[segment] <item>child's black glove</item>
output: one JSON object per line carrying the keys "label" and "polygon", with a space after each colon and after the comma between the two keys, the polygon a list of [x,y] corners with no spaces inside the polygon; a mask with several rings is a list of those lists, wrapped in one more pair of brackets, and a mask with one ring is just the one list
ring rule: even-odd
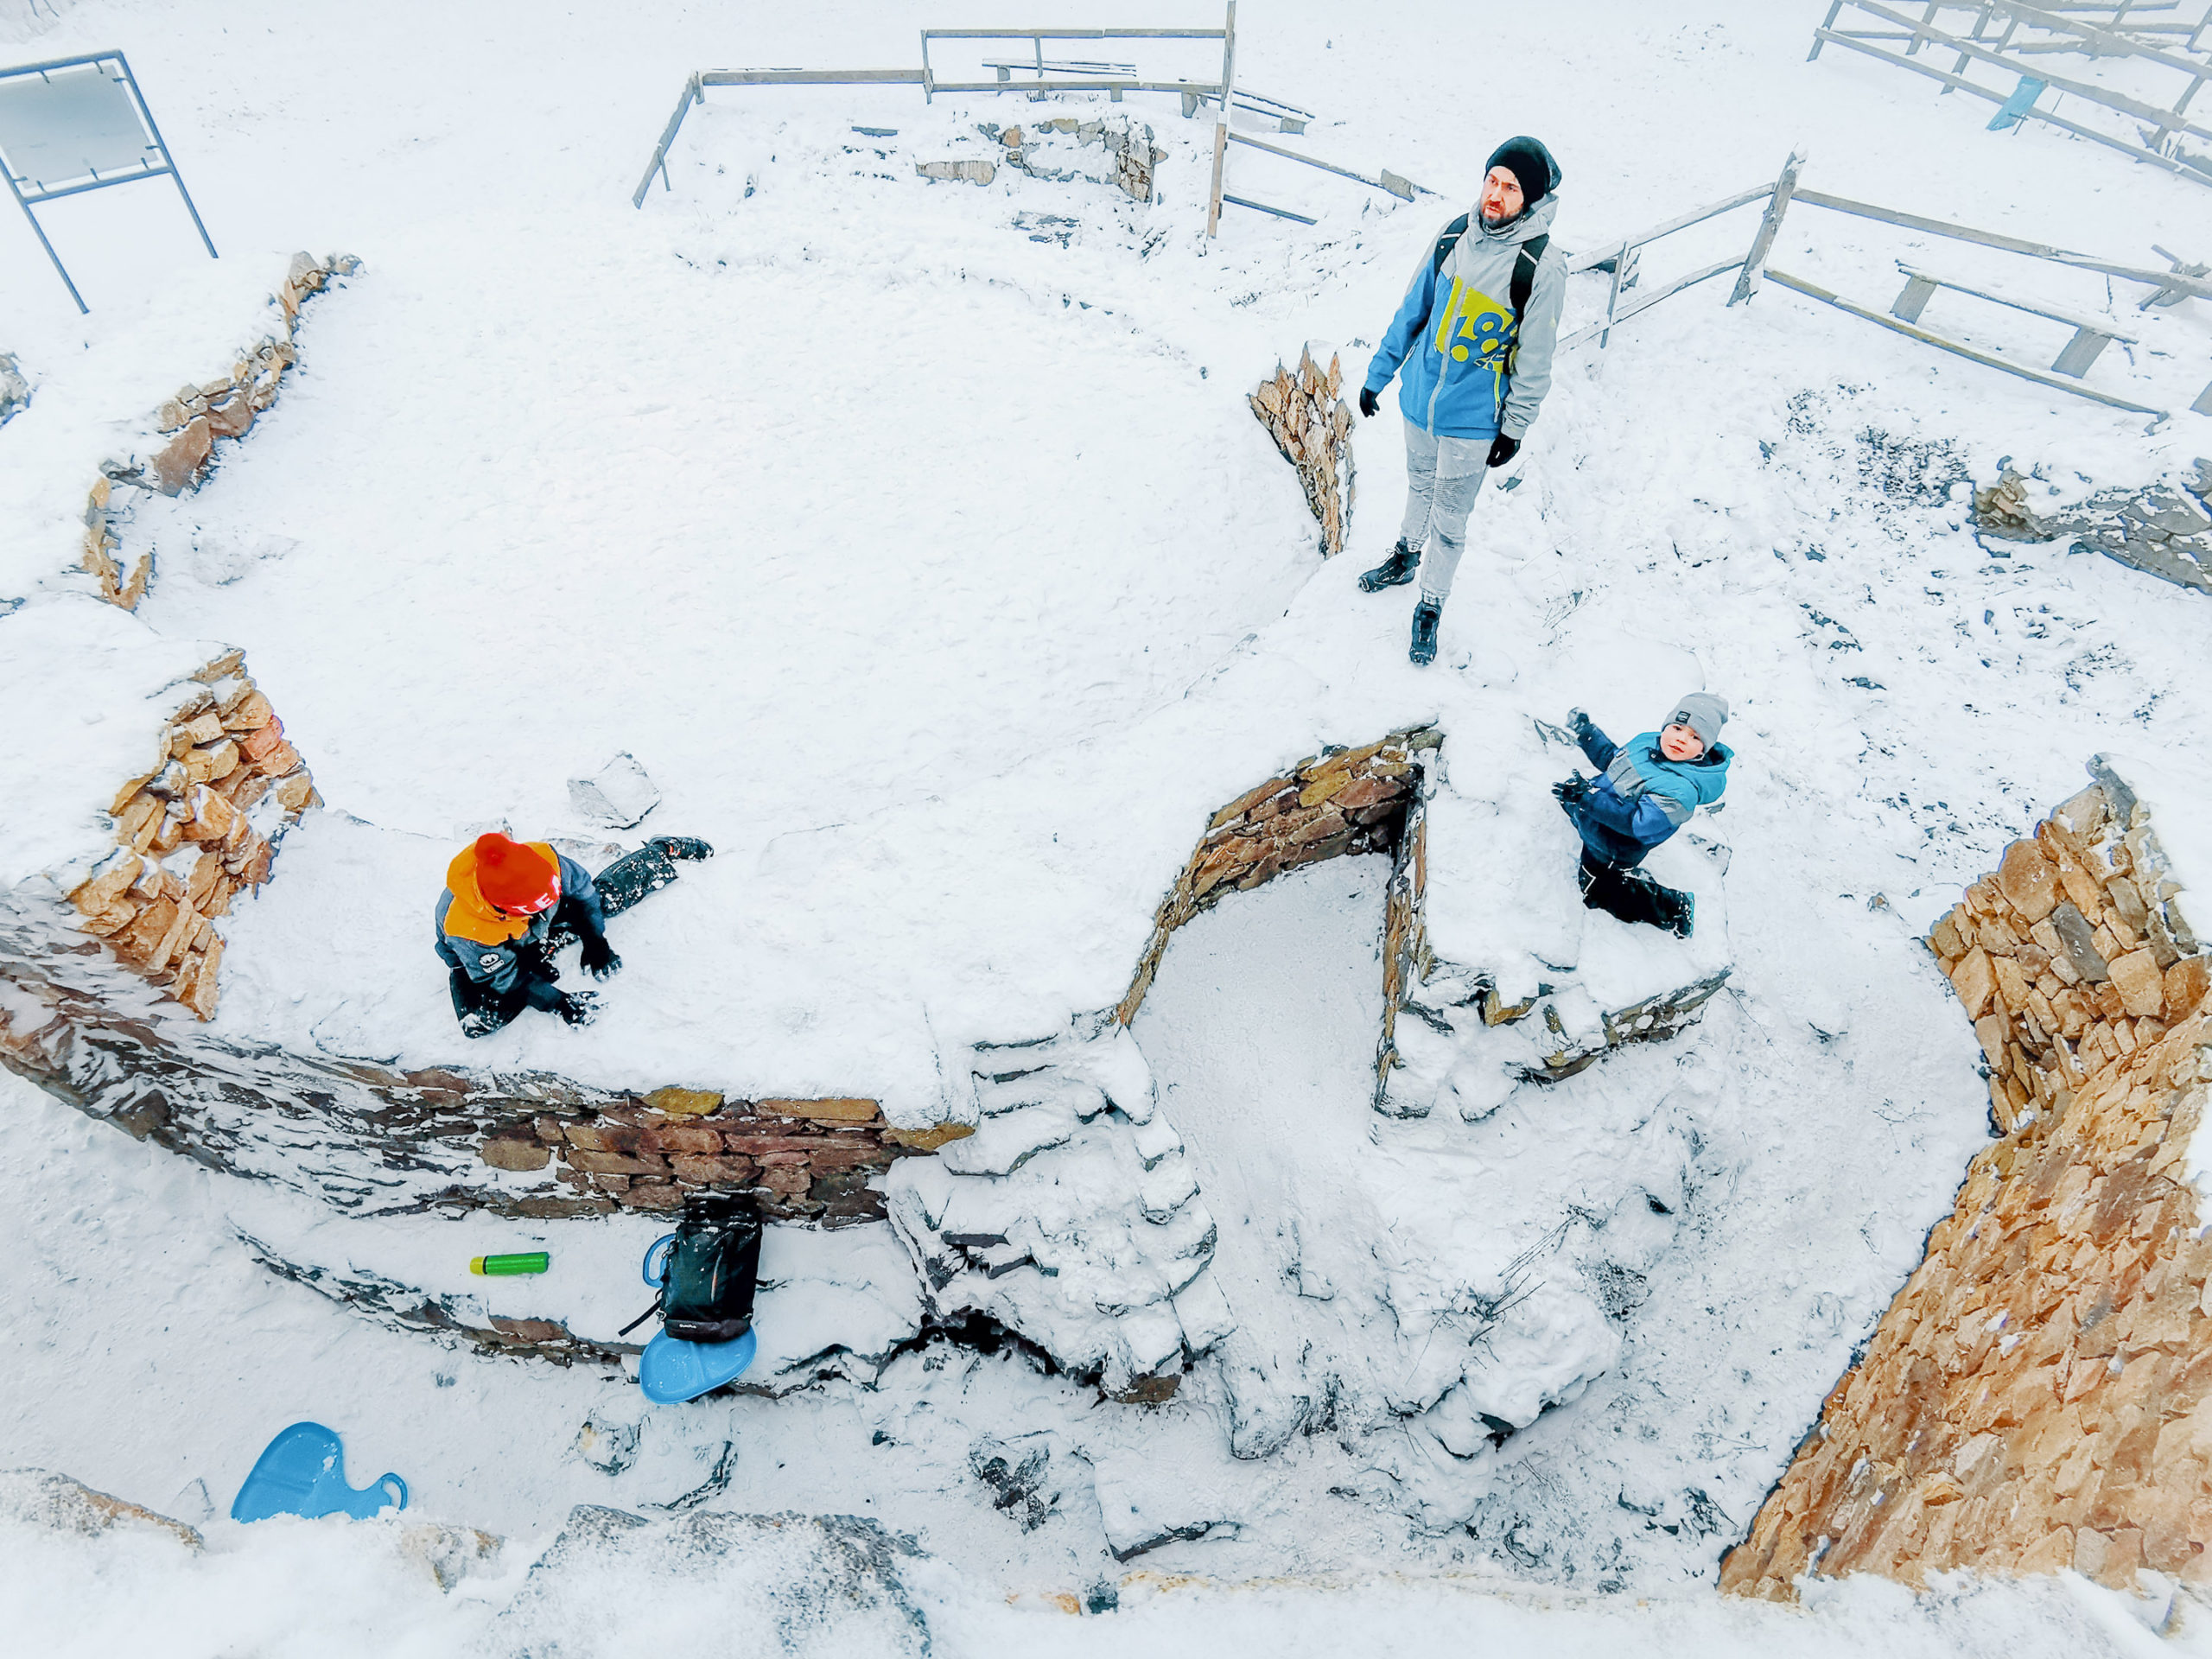
{"label": "child's black glove", "polygon": [[621,965],[620,959],[610,948],[604,935],[584,941],[581,953],[581,965],[595,979],[605,980],[619,970]]}
{"label": "child's black glove", "polygon": [[1491,468],[1499,467],[1511,461],[1521,447],[1521,441],[1509,436],[1501,432],[1496,436],[1489,451],[1486,465]]}
{"label": "child's black glove", "polygon": [[1567,723],[1568,728],[1578,741],[1586,741],[1594,730],[1594,724],[1586,712],[1579,709],[1570,710]]}
{"label": "child's black glove", "polygon": [[1358,397],[1358,407],[1363,416],[1372,417],[1377,414],[1379,408],[1378,396],[1373,390],[1363,387]]}
{"label": "child's black glove", "polygon": [[1562,805],[1571,808],[1580,805],[1590,792],[1592,786],[1592,782],[1578,772],[1567,779],[1552,785],[1552,792]]}

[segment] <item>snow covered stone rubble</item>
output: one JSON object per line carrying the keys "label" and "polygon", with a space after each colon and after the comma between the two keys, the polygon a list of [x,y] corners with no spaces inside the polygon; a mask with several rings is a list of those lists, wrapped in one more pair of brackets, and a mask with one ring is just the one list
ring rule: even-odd
{"label": "snow covered stone rubble", "polygon": [[1173,1127],[1157,1109],[1149,1068],[1127,1027],[1108,1020],[1093,1032],[1038,1044],[977,1051],[977,1132],[947,1145],[934,1160],[901,1160],[887,1181],[890,1219],[916,1252],[931,1303],[944,1315],[981,1311],[1046,1348],[1059,1364],[1116,1391],[1208,1350],[1233,1327],[1233,1313],[1208,1271],[1218,1236]]}

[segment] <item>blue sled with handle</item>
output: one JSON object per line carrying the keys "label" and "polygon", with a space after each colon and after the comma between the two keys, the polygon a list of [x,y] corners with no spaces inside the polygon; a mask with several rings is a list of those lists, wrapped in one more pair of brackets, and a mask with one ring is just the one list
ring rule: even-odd
{"label": "blue sled with handle", "polygon": [[748,1330],[744,1335],[727,1343],[702,1344],[678,1340],[663,1332],[652,1338],[640,1358],[639,1379],[642,1390],[647,1399],[655,1403],[678,1403],[691,1400],[736,1379],[748,1369],[757,1351],[757,1334]]}
{"label": "blue sled with handle", "polygon": [[353,1518],[372,1518],[388,1506],[404,1510],[408,1503],[408,1486],[396,1473],[386,1472],[363,1490],[352,1489],[345,1474],[343,1444],[336,1432],[315,1422],[300,1422],[282,1430],[263,1452],[233,1502],[230,1513],[233,1520],[249,1523],[283,1514],[314,1518],[340,1513]]}
{"label": "blue sled with handle", "polygon": [[[729,1342],[701,1344],[677,1339],[664,1331],[652,1338],[640,1358],[639,1380],[642,1393],[653,1403],[682,1403],[735,1380],[749,1368],[758,1350],[757,1334],[751,1330]],[[657,1240],[647,1250],[642,1271],[645,1282],[659,1289],[664,1286],[668,1251],[676,1236],[671,1234]]]}

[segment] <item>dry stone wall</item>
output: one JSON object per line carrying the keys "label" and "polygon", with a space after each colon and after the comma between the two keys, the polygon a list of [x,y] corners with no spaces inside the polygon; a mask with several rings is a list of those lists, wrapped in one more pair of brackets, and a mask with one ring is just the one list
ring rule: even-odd
{"label": "dry stone wall", "polygon": [[1326,751],[1248,791],[1219,810],[1156,913],[1154,929],[1115,1018],[1124,1027],[1135,1020],[1175,930],[1231,893],[1255,888],[1285,870],[1341,855],[1392,852],[1400,840],[1410,805],[1417,797],[1422,759],[1441,744],[1442,734],[1431,727],[1402,731],[1362,747]]}
{"label": "dry stone wall", "polygon": [[162,1014],[154,990],[125,983],[92,941],[59,927],[20,899],[0,905],[0,1063],[83,1111],[231,1174],[272,1181],[353,1214],[480,1211],[529,1220],[677,1208],[686,1190],[749,1190],[772,1218],[840,1224],[880,1217],[882,1198],[866,1184],[893,1160],[970,1133],[964,1125],[906,1131],[887,1124],[872,1100],[728,1100],[716,1093],[670,1087],[640,1094],[588,1087],[550,1074],[413,1071],[230,1042]]}
{"label": "dry stone wall", "polygon": [[1339,395],[1342,386],[1340,359],[1333,355],[1325,374],[1314,364],[1309,349],[1302,348],[1300,364],[1294,372],[1279,365],[1273,378],[1262,382],[1249,399],[1255,415],[1296,469],[1311,511],[1322,530],[1320,546],[1325,557],[1343,550],[1356,492],[1351,440],[1351,409]]}
{"label": "dry stone wall", "polygon": [[257,887],[270,875],[274,836],[319,799],[308,772],[267,699],[245,671],[241,652],[232,650],[194,674],[195,684],[148,744],[147,771],[122,783],[110,808],[117,845],[69,893],[78,929],[106,942],[119,963],[207,1020],[216,1011],[223,944],[213,925],[238,893]]}
{"label": "dry stone wall", "polygon": [[883,1194],[868,1182],[901,1156],[931,1150],[972,1131],[961,1125],[914,1132],[889,1126],[874,1101],[857,1098],[730,1100],[718,1093],[671,1087],[576,1116],[543,1113],[495,1126],[482,1139],[479,1155],[492,1167],[520,1172],[548,1170],[588,1208],[664,1212],[679,1210],[687,1193],[699,1191],[750,1192],[769,1216],[781,1220],[817,1220],[830,1227],[883,1218]]}
{"label": "dry stone wall", "polygon": [[1788,1599],[1797,1575],[1872,1572],[1914,1583],[1942,1568],[2081,1573],[2120,1587],[2145,1567],[2196,1585],[2212,1578],[2212,1250],[2192,1157],[2212,1078],[2208,960],[2178,902],[2183,889],[2133,790],[2101,760],[2093,785],[2059,808],[1937,924],[1929,938],[1983,1044],[1999,1141],[1973,1159],[1952,1215],[1932,1230],[1925,1255],[1720,1574],[1724,1590]]}
{"label": "dry stone wall", "polygon": [[218,439],[240,439],[276,398],[283,377],[298,359],[295,339],[302,308],[308,296],[324,289],[334,277],[354,274],[361,263],[351,255],[334,253],[320,258],[302,251],[295,255],[286,277],[270,300],[271,319],[268,332],[241,350],[231,366],[206,383],[181,387],[155,412],[151,424],[159,442],[145,446],[147,453],[105,462],[87,497],[81,563],[105,599],[127,609],[135,608],[152,576],[150,552],[124,556],[121,531],[128,520],[133,492],[155,492],[172,497],[199,486],[214,461]]}

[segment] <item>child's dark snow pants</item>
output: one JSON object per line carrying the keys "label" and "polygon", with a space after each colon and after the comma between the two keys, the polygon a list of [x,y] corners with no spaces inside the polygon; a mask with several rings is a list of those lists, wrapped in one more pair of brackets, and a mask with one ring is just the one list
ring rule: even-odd
{"label": "child's dark snow pants", "polygon": [[1607,863],[1586,846],[1582,853],[1578,876],[1586,907],[1602,910],[1625,922],[1671,929],[1674,921],[1673,906],[1682,895],[1657,883],[1653,878],[1633,867],[1618,867]]}

